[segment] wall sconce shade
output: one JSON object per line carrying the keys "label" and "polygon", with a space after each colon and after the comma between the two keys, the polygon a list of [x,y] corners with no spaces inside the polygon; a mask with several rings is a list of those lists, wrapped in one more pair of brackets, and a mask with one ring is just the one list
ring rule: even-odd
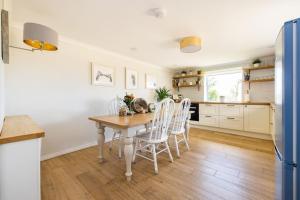
{"label": "wall sconce shade", "polygon": [[55,51],[59,48],[57,48],[58,44],[58,36],[57,32],[50,28],[46,26],[40,24],[34,23],[26,23],[24,24],[23,35],[23,42],[28,45],[36,49],[43,50],[51,51]]}
{"label": "wall sconce shade", "polygon": [[188,36],[190,37],[186,37],[180,40],[180,50],[185,53],[193,53],[199,51],[201,48],[201,39],[199,37],[193,36]]}

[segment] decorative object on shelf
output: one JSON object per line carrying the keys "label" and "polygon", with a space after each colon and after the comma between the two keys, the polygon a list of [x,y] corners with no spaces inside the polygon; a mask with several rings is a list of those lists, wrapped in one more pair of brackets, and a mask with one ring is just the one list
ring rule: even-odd
{"label": "decorative object on shelf", "polygon": [[[178,76],[177,73],[173,78],[172,83],[173,87],[178,89],[179,92],[179,88],[186,87],[197,87],[199,91],[200,90],[201,80],[201,71],[199,70],[198,72],[194,71],[193,70],[192,74],[186,74],[186,71],[181,72],[181,75]],[[179,80],[183,79],[182,80],[182,81]],[[195,80],[190,80],[193,79]]]}
{"label": "decorative object on shelf", "polygon": [[181,52],[186,53],[193,53],[199,51],[201,48],[201,39],[199,37],[195,36],[188,36],[190,37],[185,37],[180,40],[180,48]]}
{"label": "decorative object on shelf", "polygon": [[261,62],[262,63],[260,59],[256,59],[252,62],[253,66],[254,68],[255,66],[255,68],[260,66]]}
{"label": "decorative object on shelf", "polygon": [[110,67],[106,67],[98,64],[92,63],[92,83],[93,85],[110,86],[114,86],[114,68]]}
{"label": "decorative object on shelf", "polygon": [[131,104],[134,99],[135,98],[133,94],[129,94],[125,93],[127,94],[125,95],[123,100],[127,106],[130,112],[131,109],[132,111]]}
{"label": "decorative object on shelf", "polygon": [[250,79],[250,73],[244,73],[244,81],[249,81]]}
{"label": "decorative object on shelf", "polygon": [[155,107],[156,108],[154,103],[149,103],[148,106],[148,112],[153,113],[155,111]]}
{"label": "decorative object on shelf", "polygon": [[182,71],[181,74],[181,76],[186,76],[187,74],[187,72],[186,71]]}
{"label": "decorative object on shelf", "polygon": [[124,105],[125,106],[121,106],[119,110],[119,116],[126,116],[128,111],[128,107]]}
{"label": "decorative object on shelf", "polygon": [[138,85],[138,72],[134,70],[126,68],[126,72],[124,73],[126,73],[125,77],[126,81],[126,89],[137,89]]}
{"label": "decorative object on shelf", "polygon": [[155,89],[157,86],[157,81],[155,76],[148,74],[147,73],[145,79],[146,77],[146,88],[149,89]]}
{"label": "decorative object on shelf", "polygon": [[148,110],[148,105],[146,101],[147,100],[145,100],[142,98],[136,98],[132,101],[131,106],[133,111],[137,113],[146,113]]}
{"label": "decorative object on shelf", "polygon": [[200,75],[201,74],[201,70],[197,70],[197,74]]}
{"label": "decorative object on shelf", "polygon": [[225,102],[225,96],[219,96],[220,102]]}
{"label": "decorative object on shelf", "polygon": [[170,90],[166,89],[168,88],[163,87],[161,88],[159,88],[155,90],[157,101],[159,102],[166,98],[171,97]]}

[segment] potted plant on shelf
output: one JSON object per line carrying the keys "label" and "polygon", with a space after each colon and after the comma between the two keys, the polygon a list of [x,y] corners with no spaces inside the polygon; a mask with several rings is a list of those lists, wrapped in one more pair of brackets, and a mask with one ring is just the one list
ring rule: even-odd
{"label": "potted plant on shelf", "polygon": [[254,68],[255,67],[259,67],[261,63],[261,60],[260,59],[256,59],[252,62]]}
{"label": "potted plant on shelf", "polygon": [[171,91],[164,87],[161,88],[159,88],[155,90],[155,95],[158,102],[162,101],[162,100],[171,96],[170,92]]}

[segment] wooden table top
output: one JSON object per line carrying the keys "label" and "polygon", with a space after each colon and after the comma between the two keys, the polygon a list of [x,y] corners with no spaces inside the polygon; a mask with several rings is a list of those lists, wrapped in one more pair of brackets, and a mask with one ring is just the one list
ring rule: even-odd
{"label": "wooden table top", "polygon": [[115,127],[124,128],[128,128],[146,124],[150,122],[153,118],[153,113],[148,113],[144,114],[135,114],[131,116],[117,116],[119,115],[101,116],[89,117],[89,121],[90,120],[108,125],[117,126]]}
{"label": "wooden table top", "polygon": [[25,115],[22,115],[18,116],[9,116],[5,117],[0,137],[0,144],[4,144],[14,142],[32,139],[43,137],[44,137],[45,133],[43,129],[39,128],[38,126],[29,116]]}

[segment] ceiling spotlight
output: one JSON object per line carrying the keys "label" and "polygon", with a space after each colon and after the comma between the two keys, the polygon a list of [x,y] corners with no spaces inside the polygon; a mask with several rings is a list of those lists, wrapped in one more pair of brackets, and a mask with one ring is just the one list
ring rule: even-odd
{"label": "ceiling spotlight", "polygon": [[153,17],[158,18],[160,19],[165,17],[167,13],[165,9],[159,8],[153,8],[149,10],[148,13],[150,16],[155,16]]}

